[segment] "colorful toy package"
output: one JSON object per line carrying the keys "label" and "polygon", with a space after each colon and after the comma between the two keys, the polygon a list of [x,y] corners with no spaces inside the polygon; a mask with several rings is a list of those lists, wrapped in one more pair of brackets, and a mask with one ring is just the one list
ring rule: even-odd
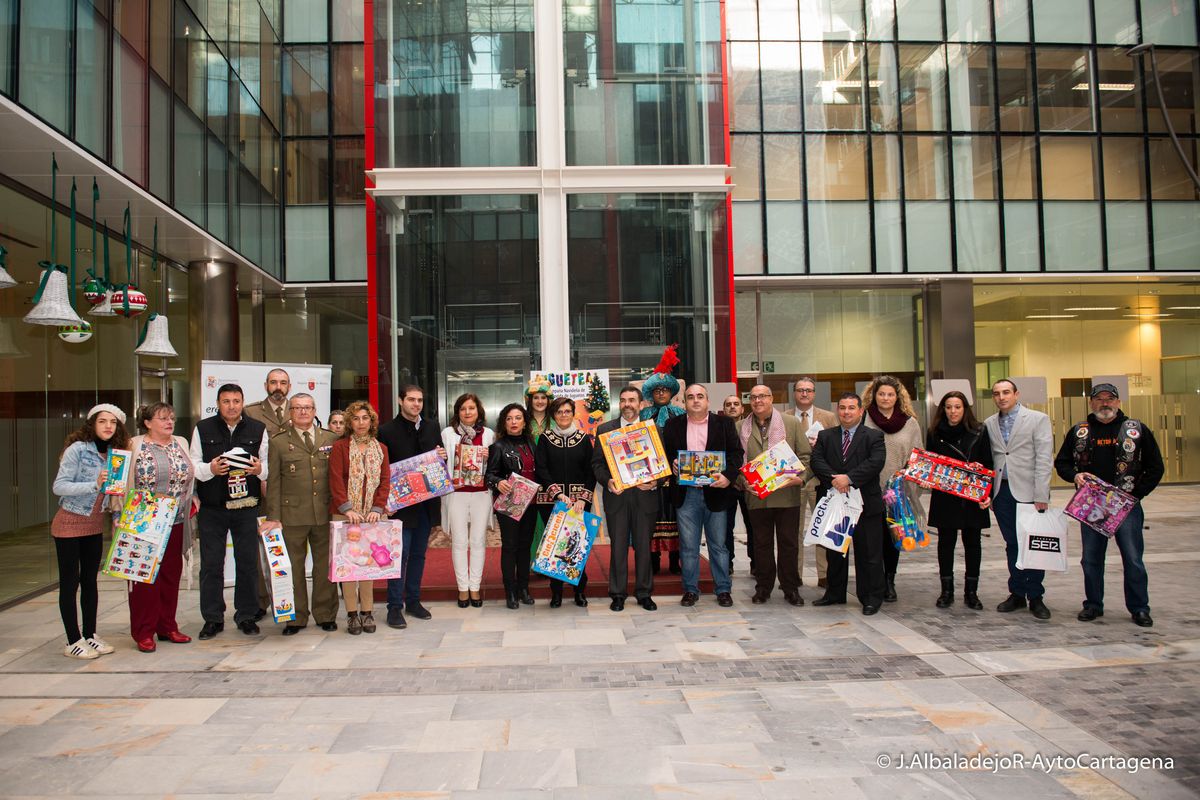
{"label": "colorful toy package", "polygon": [[498,494],[493,507],[496,512],[507,516],[519,522],[528,508],[532,503],[539,490],[539,484],[514,472],[508,479],[510,483],[510,491],[506,494]]}
{"label": "colorful toy package", "polygon": [[887,522],[892,535],[894,547],[899,550],[911,550],[929,545],[929,540],[919,523],[912,501],[905,491],[905,477],[903,472],[897,472],[889,480],[884,492]]}
{"label": "colorful toy package", "polygon": [[786,441],[781,441],[742,466],[741,471],[747,482],[749,489],[760,499],[765,498],[794,476],[803,474],[804,466]]}
{"label": "colorful toy package", "polygon": [[[260,530],[260,537],[263,542],[269,572],[273,619],[277,623],[291,622],[296,619],[294,586],[291,571],[291,563],[281,527],[268,530]],[[258,517],[259,526],[265,521],[266,517]]]}
{"label": "colorful toy package", "polygon": [[453,492],[454,487],[445,461],[438,456],[436,451],[429,451],[391,465],[391,476],[389,493],[386,508],[389,514],[393,513],[402,508]]}
{"label": "colorful toy package", "polygon": [[128,480],[133,461],[131,451],[111,448],[108,451],[106,469],[107,475],[102,488],[103,495],[125,495],[128,488]]}
{"label": "colorful toy package", "polygon": [[487,457],[487,447],[481,446],[458,444],[456,448],[452,478],[452,484],[454,488],[474,487],[484,487],[484,473]]}
{"label": "colorful toy package", "polygon": [[402,577],[402,555],[403,551],[402,524],[399,520],[385,520],[374,523],[353,523],[346,521],[335,521],[330,523],[330,553],[329,578],[331,582],[342,582],[366,580],[384,580]]}
{"label": "colorful toy package", "polygon": [[601,435],[599,438],[613,481],[623,490],[671,475],[671,468],[665,454],[657,428],[652,420],[645,420],[634,424],[618,428]]}
{"label": "colorful toy package", "polygon": [[578,514],[570,510],[566,503],[559,501],[553,508],[531,566],[536,572],[577,586],[584,572],[587,560],[601,523],[600,516],[586,512]]}
{"label": "colorful toy package", "polygon": [[923,487],[946,493],[977,502],[984,500],[990,494],[995,473],[978,463],[966,462],[918,448],[914,448],[902,473],[904,478]]}
{"label": "colorful toy package", "polygon": [[726,463],[726,455],[724,451],[680,451],[678,455],[678,484],[684,486],[708,486],[713,483],[715,475],[724,471]]}
{"label": "colorful toy package", "polygon": [[162,557],[168,542],[177,507],[176,499],[143,491],[134,491],[127,496],[124,507],[114,526],[112,540],[103,572],[130,581],[151,584],[155,582]]}
{"label": "colorful toy package", "polygon": [[1077,490],[1065,508],[1064,513],[1109,537],[1113,537],[1138,500],[1134,496],[1098,478],[1092,476],[1085,478],[1085,484]]}

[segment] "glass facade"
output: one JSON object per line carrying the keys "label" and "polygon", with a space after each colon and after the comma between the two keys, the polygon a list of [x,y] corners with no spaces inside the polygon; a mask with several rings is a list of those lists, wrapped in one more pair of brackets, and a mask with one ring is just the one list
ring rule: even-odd
{"label": "glass facade", "polygon": [[730,77],[731,164],[735,181],[733,222],[736,275],[1037,272],[1170,271],[1200,269],[1194,231],[1200,228],[1200,196],[1182,169],[1158,107],[1149,61],[1124,55],[1129,44],[1156,42],[1165,104],[1189,160],[1197,161],[1197,20],[1195,0],[1025,2],[1021,0],[841,0],[785,2],[742,0],[727,4]]}

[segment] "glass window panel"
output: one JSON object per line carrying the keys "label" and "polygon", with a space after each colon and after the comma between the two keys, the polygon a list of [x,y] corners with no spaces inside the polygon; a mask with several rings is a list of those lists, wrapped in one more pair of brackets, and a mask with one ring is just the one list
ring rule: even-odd
{"label": "glass window panel", "polygon": [[798,201],[772,201],[767,204],[768,257],[769,273],[773,275],[782,274],[800,274],[804,272],[804,247],[803,204]]}
{"label": "glass window panel", "polygon": [[764,137],[765,187],[767,200],[803,200],[800,177],[801,173],[801,137],[797,135],[769,135]]}
{"label": "glass window panel", "polygon": [[334,127],[333,134],[362,134],[364,130],[364,114],[363,49],[362,45],[335,45],[333,49],[333,79],[334,83],[333,100]]}
{"label": "glass window panel", "polygon": [[734,185],[731,196],[735,200],[760,200],[761,166],[761,137],[757,136],[738,135],[731,137],[731,163]]}
{"label": "glass window panel", "polygon": [[274,123],[278,124],[281,102],[281,70],[282,48],[276,39],[273,31],[263,17],[260,21],[258,48],[259,95],[260,103],[266,116]]}
{"label": "glass window panel", "polygon": [[[113,21],[116,29],[141,60],[145,61],[147,56],[148,15],[147,0],[113,0]],[[103,8],[103,2],[99,7]]]}
{"label": "glass window panel", "polygon": [[207,168],[207,201],[208,207],[207,230],[221,240],[226,240],[228,236],[227,214],[228,208],[228,163],[227,152],[223,143],[215,137],[208,136]]}
{"label": "glass window panel", "polygon": [[996,145],[995,138],[988,136],[980,137],[955,137],[952,141],[955,198],[959,200],[992,200],[996,198],[996,191],[998,174],[995,149]]}
{"label": "glass window panel", "polygon": [[1196,14],[1195,3],[1191,0],[1141,0],[1141,6],[1143,41],[1164,45],[1196,46],[1197,42],[1196,35]]}
{"label": "glass window panel", "polygon": [[870,230],[870,221],[867,201],[855,202],[810,202],[808,206],[810,255],[810,274],[823,274],[869,273],[871,269],[870,237],[863,235],[864,231]]}
{"label": "glass window panel", "polygon": [[[113,97],[113,135],[112,162],[114,166],[139,185],[146,185],[147,86],[147,66],[132,47],[118,36],[115,45],[115,59],[112,85]],[[166,118],[169,122],[169,105],[162,106],[163,97],[159,97],[158,112],[166,111]],[[157,142],[151,149],[152,159],[155,151],[169,145],[169,141]],[[169,125],[163,124],[162,129],[169,131]]]}
{"label": "glass window panel", "polygon": [[879,273],[900,273],[904,271],[904,262],[902,206],[900,201],[877,201],[873,204],[875,249],[875,270]]}
{"label": "glass window panel", "polygon": [[336,42],[355,42],[361,44],[364,40],[365,31],[364,24],[364,4],[360,2],[332,2],[332,15],[333,29],[332,40]]}
{"label": "glass window panel", "polygon": [[893,40],[895,36],[894,0],[866,0],[865,4],[867,21],[867,38],[875,40]]}
{"label": "glass window panel", "polygon": [[199,225],[204,226],[204,161],[205,139],[201,122],[182,104],[177,101],[175,109],[174,156],[173,162],[175,195],[174,207]]}
{"label": "glass window panel", "polygon": [[289,136],[314,135],[329,133],[329,48],[325,46],[296,46],[285,48],[283,78],[284,133]]}
{"label": "glass window panel", "polygon": [[873,197],[878,200],[900,200],[900,169],[899,136],[872,136],[871,146]]}
{"label": "glass window panel", "polygon": [[169,81],[171,76],[171,43],[172,39],[171,4],[161,2],[153,4],[150,8],[150,64],[153,71],[165,82]]}
{"label": "glass window panel", "polygon": [[871,129],[876,131],[883,130],[897,130],[899,125],[900,79],[896,63],[896,45],[889,43],[867,45],[867,93]]}
{"label": "glass window panel", "polygon": [[[150,80],[149,127],[149,187],[151,192],[166,201],[170,201],[171,159],[171,136],[170,132],[171,110],[171,91],[158,79]],[[114,149],[114,154],[124,151],[123,147]]]}
{"label": "glass window panel", "polygon": [[205,25],[212,44],[223,54],[228,54],[229,24],[229,3],[225,0],[215,0],[209,3],[207,19]]}
{"label": "glass window panel", "polygon": [[1038,204],[1034,201],[1006,201],[1003,205],[1005,232],[1005,270],[1012,272],[1038,271],[1040,267],[1040,223],[1038,217]]}
{"label": "glass window panel", "polygon": [[801,96],[800,72],[797,68],[799,57],[799,44],[794,42],[779,43],[775,42],[763,42],[761,46],[761,63],[763,118],[763,130],[799,131],[801,127],[801,111],[796,99]]}
{"label": "glass window panel", "polygon": [[801,39],[854,40],[863,38],[863,21],[862,4],[860,0],[799,0]]}
{"label": "glass window panel", "polygon": [[207,81],[208,88],[206,102],[209,130],[223,143],[229,143],[230,107],[230,72],[226,61],[213,43],[209,41],[208,48]]}
{"label": "glass window panel", "polygon": [[763,253],[762,204],[758,202],[740,202],[734,201],[732,206],[733,241],[734,253],[734,274],[739,275],[763,274]]}
{"label": "glass window panel", "polygon": [[244,170],[239,176],[238,215],[238,249],[246,257],[255,263],[262,264],[263,236],[263,221],[261,189],[254,176]]}
{"label": "glass window panel", "polygon": [[946,0],[947,37],[949,41],[984,42],[991,40],[991,15],[990,0]]}
{"label": "glass window panel", "polygon": [[[1169,138],[1151,138],[1149,142],[1150,165],[1152,198],[1156,200],[1193,200],[1199,198],[1200,194],[1184,168],[1177,150]],[[1181,144],[1188,159],[1194,170],[1197,163],[1197,139],[1182,139]]]}
{"label": "glass window panel", "polygon": [[1141,138],[1124,138],[1106,137],[1103,141],[1103,153],[1105,196],[1106,200],[1135,200],[1146,199],[1144,144]]}
{"label": "glass window panel", "polygon": [[1045,229],[1046,271],[1101,271],[1103,267],[1100,224],[1100,204],[1094,202],[1059,201],[1043,203],[1043,210]]}
{"label": "glass window panel", "polygon": [[[732,131],[761,131],[760,110],[760,85],[758,44],[751,42],[734,42],[729,44],[731,73],[730,78],[730,126]],[[795,96],[791,100],[795,106]]]}
{"label": "glass window panel", "polygon": [[[1158,53],[1158,61],[1163,97],[1171,123],[1178,134],[1195,133],[1200,132],[1198,121],[1200,114],[1200,92],[1196,91],[1200,83],[1200,59],[1195,52],[1177,52],[1163,51]],[[1148,120],[1149,130],[1156,132],[1167,131],[1157,100],[1157,96],[1153,95],[1154,99],[1149,108]],[[1143,58],[1144,74],[1151,76],[1149,61]]]}
{"label": "glass window panel", "polygon": [[334,202],[338,204],[365,202],[365,170],[364,143],[362,138],[344,139],[334,139]]}
{"label": "glass window panel", "polygon": [[198,21],[182,0],[176,0],[173,61],[174,65],[174,75],[173,88],[176,96],[183,100],[197,117],[204,119],[206,114],[205,110],[207,42]]}
{"label": "glass window panel", "polygon": [[1029,42],[1029,25],[1027,0],[993,0],[996,40],[1000,42]]}
{"label": "glass window panel", "polygon": [[943,41],[941,0],[896,0],[896,9],[900,40],[928,40]]}
{"label": "glass window panel", "polygon": [[[328,41],[328,14],[329,0],[288,0],[283,5],[284,18],[283,23],[284,42],[289,43],[313,43]],[[350,3],[334,2],[334,6],[361,5],[361,3]]]}
{"label": "glass window panel", "polygon": [[950,45],[948,49],[949,70],[951,127],[955,130],[990,131],[995,129],[994,86],[989,47],[984,46]]}
{"label": "glass window panel", "polygon": [[832,130],[863,130],[863,92],[862,45],[855,43],[826,44],[806,41],[801,46],[801,58],[804,92],[804,124],[807,131]]}
{"label": "glass window panel", "polygon": [[70,120],[69,63],[72,4],[71,0],[41,0],[35,3],[24,3],[20,17],[20,59],[18,101],[60,131],[68,133]]}
{"label": "glass window panel", "polygon": [[1114,43],[1132,45],[1137,43],[1138,32],[1136,0],[1096,0],[1094,7],[1097,44]]}
{"label": "glass window panel", "polygon": [[726,11],[727,36],[729,40],[755,40],[759,39],[758,32],[757,0],[726,0]]}
{"label": "glass window panel", "polygon": [[[1100,48],[1097,54],[1097,93],[1100,109],[1102,129],[1107,132],[1139,132],[1143,131],[1141,84],[1134,69],[1135,62],[1124,55],[1124,50]],[[1155,108],[1152,113],[1159,114]]]}
{"label": "glass window panel", "polygon": [[330,280],[330,266],[329,208],[323,205],[313,206],[289,206],[285,207],[285,227],[286,279],[290,282],[324,282]]}
{"label": "glass window panel", "polygon": [[1156,270],[1178,270],[1195,271],[1200,268],[1200,202],[1153,202],[1154,245],[1155,265]]}
{"label": "glass window panel", "polygon": [[1041,141],[1041,171],[1043,200],[1098,200],[1096,176],[1096,153],[1095,140],[1089,138],[1043,137]]}
{"label": "glass window panel", "polygon": [[1037,74],[1040,129],[1058,131],[1094,131],[1090,59],[1088,51],[1071,48],[1039,48],[1037,52]]}
{"label": "glass window panel", "polygon": [[866,159],[866,137],[859,135],[838,135],[816,136],[811,135],[806,137],[807,158],[806,187],[810,200],[867,200]]}
{"label": "glass window panel", "polygon": [[799,36],[798,8],[796,0],[758,0],[761,40],[797,40]]}
{"label": "glass window panel", "polygon": [[905,203],[906,230],[908,247],[908,272],[948,272],[952,271],[950,207],[950,202],[915,202],[910,200]]}
{"label": "glass window panel", "polygon": [[[102,12],[98,11],[91,0],[77,0],[76,31],[75,139],[80,144],[102,157],[107,157],[108,128],[107,111],[109,25]],[[138,183],[144,183],[144,174],[142,174]]]}
{"label": "glass window panel", "polygon": [[948,199],[948,185],[947,140],[942,136],[906,136],[903,141],[905,188],[905,197],[910,200],[937,200]]}
{"label": "glass window panel", "polygon": [[1041,42],[1091,43],[1092,39],[1091,32],[1091,13],[1089,0],[1053,0],[1053,2],[1033,2],[1035,40]]}
{"label": "glass window panel", "polygon": [[1017,137],[1003,136],[1001,140],[1001,153],[1004,196],[1006,200],[1032,200],[1037,198],[1037,174],[1035,166],[1036,143],[1032,137]]}
{"label": "glass window panel", "polygon": [[327,204],[329,196],[329,167],[328,140],[293,140],[285,142],[286,179],[286,205]]}
{"label": "glass window panel", "polygon": [[1000,256],[999,203],[981,200],[955,202],[955,219],[957,272],[997,272],[1001,270]]}
{"label": "glass window panel", "polygon": [[348,205],[334,207],[334,233],[335,279],[339,281],[365,281],[367,277],[366,272],[366,238],[365,234],[366,218],[365,205]]}
{"label": "glass window panel", "polygon": [[1030,131],[1034,130],[1032,67],[1029,50],[1025,47],[996,47],[996,54],[998,97],[1001,131]]}
{"label": "glass window panel", "polygon": [[899,49],[901,110],[904,131],[945,130],[947,126],[946,113],[946,65],[945,52],[942,46],[901,45]]}
{"label": "glass window panel", "polygon": [[15,10],[18,0],[0,0],[0,92],[9,95],[13,94],[12,82],[14,69],[13,58],[16,35],[15,22]]}
{"label": "glass window panel", "polygon": [[1105,222],[1107,234],[1109,269],[1115,271],[1147,271],[1149,267],[1149,246],[1147,204],[1140,202],[1105,202]]}

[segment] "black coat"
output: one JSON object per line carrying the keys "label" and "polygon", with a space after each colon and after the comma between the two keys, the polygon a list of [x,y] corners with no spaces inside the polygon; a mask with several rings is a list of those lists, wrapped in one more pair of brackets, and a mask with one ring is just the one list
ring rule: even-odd
{"label": "black coat", "polygon": [[863,503],[863,514],[882,513],[884,508],[879,480],[886,458],[885,441],[883,431],[860,424],[852,439],[845,459],[841,451],[842,426],[825,429],[819,432],[811,455],[810,466],[820,483],[820,494],[824,495],[831,488],[833,475],[844,474],[850,479],[852,487],[859,489]]}
{"label": "black coat", "polygon": [[[520,474],[522,462],[520,448],[527,447],[531,456],[534,450],[532,440],[527,438],[517,439],[507,436],[498,436],[489,450],[489,457],[485,474],[485,482],[488,488],[498,492],[497,485],[502,481],[507,480],[515,473]],[[531,480],[536,480],[536,465],[534,474],[524,476]]]}
{"label": "black coat", "polygon": [[[727,511],[736,507],[738,494],[733,485],[739,476],[744,460],[744,450],[731,418],[709,413],[707,437],[705,449],[711,451],[725,451],[726,468],[722,473],[730,482],[730,487],[719,489],[708,486],[703,489],[706,507],[713,512]],[[686,414],[673,417],[667,421],[662,431],[663,445],[668,461],[674,464],[681,450],[688,450],[687,439],[688,420]],[[688,487],[678,485],[677,476],[672,475],[670,485],[672,504],[677,508],[683,505]]]}
{"label": "black coat", "polygon": [[[377,438],[386,448],[390,463],[394,464],[417,455],[431,451],[442,445],[441,436],[436,421],[423,418],[419,428],[401,415],[379,427]],[[418,526],[422,508],[426,509],[432,524],[437,525],[440,519],[440,497],[403,508],[392,514],[390,518],[401,520],[406,528]]]}
{"label": "black coat", "polygon": [[[940,530],[986,529],[990,527],[990,512],[980,507],[977,502],[939,491],[933,490],[931,494],[928,526]],[[982,427],[976,432],[968,432],[964,427],[960,439],[932,428],[927,434],[925,450],[967,462],[977,462],[990,469],[993,467],[992,449],[986,428]]]}
{"label": "black coat", "polygon": [[591,436],[578,430],[565,437],[559,434],[552,424],[551,429],[542,433],[535,448],[535,456],[537,479],[546,495],[538,497],[539,504],[553,505],[555,494],[566,494],[574,500],[582,499],[589,510],[593,500],[593,489],[595,481],[591,466],[593,448]]}

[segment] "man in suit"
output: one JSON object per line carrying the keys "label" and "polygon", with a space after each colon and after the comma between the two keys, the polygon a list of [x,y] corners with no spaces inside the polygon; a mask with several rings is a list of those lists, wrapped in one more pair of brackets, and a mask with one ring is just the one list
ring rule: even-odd
{"label": "man in suit", "polygon": [[1022,406],[1017,386],[1008,378],[997,381],[992,388],[992,397],[998,411],[984,422],[991,442],[996,478],[993,483],[992,505],[1005,542],[1009,574],[1009,596],[996,609],[1004,614],[1027,606],[1037,620],[1048,620],[1052,614],[1044,602],[1044,570],[1017,569],[1018,551],[1016,519],[1018,503],[1032,503],[1039,513],[1047,510],[1050,497],[1050,480],[1054,454],[1051,423],[1048,415]]}
{"label": "man in suit", "polygon": [[290,424],[270,439],[268,465],[272,479],[266,483],[266,522],[263,527],[281,527],[290,560],[295,602],[295,619],[284,628],[283,636],[294,635],[306,626],[310,611],[305,565],[306,554],[311,547],[313,559],[311,612],[322,631],[335,631],[339,604],[337,588],[328,578],[329,551],[330,493],[328,475],[330,451],[337,436],[315,425],[315,401],[310,394],[298,393],[289,400]]}
{"label": "man in suit", "polygon": [[[819,431],[811,459],[811,467],[819,482],[822,495],[831,488],[847,493],[852,486],[860,491],[863,509],[852,534],[856,580],[856,594],[862,606],[862,613],[869,616],[877,613],[883,601],[885,586],[880,530],[884,506],[878,479],[886,458],[883,432],[862,425],[863,408],[860,397],[855,392],[842,393],[837,406],[838,426]],[[825,596],[813,602],[814,607],[845,603],[848,580],[848,558],[831,550],[828,554],[827,588]]]}
{"label": "man in suit", "polygon": [[[598,485],[603,486],[603,504],[611,545],[609,594],[611,598],[610,609],[616,612],[622,611],[627,596],[628,548],[633,547],[635,559],[635,596],[639,605],[650,612],[658,608],[652,598],[653,578],[650,555],[650,539],[658,507],[657,483],[651,482],[621,491],[614,482],[602,447],[596,446],[593,451],[592,468]],[[636,386],[626,386],[619,392],[619,416],[598,426],[597,437],[611,431],[638,423],[642,392]]]}
{"label": "man in suit", "polygon": [[683,586],[682,606],[693,607],[699,598],[699,555],[701,530],[705,535],[718,604],[723,607],[732,607],[729,555],[725,544],[727,515],[736,503],[736,493],[732,485],[738,476],[743,462],[743,448],[730,417],[710,413],[706,386],[692,383],[685,392],[686,413],[668,420],[663,429],[663,444],[668,459],[674,467],[681,450],[721,451],[725,453],[725,468],[708,487],[680,486],[676,475],[672,476],[670,487],[672,505],[677,509]]}
{"label": "man in suit", "polygon": [[[837,427],[839,423],[835,414],[814,404],[816,383],[812,377],[804,376],[796,380],[794,386],[794,398],[795,406],[789,413],[796,417],[800,424],[801,429],[807,436],[810,446],[815,445],[817,430],[808,435],[816,422],[822,430]],[[803,541],[806,514],[816,506],[816,481],[810,473],[809,478],[802,491],[799,524],[801,544],[799,552],[798,569],[802,579],[805,556]],[[819,589],[827,586],[827,548],[815,546],[816,569]]]}
{"label": "man in suit", "polygon": [[290,424],[290,416],[288,404],[288,397],[291,387],[289,374],[283,369],[277,368],[269,371],[264,384],[267,395],[263,400],[247,405],[244,410],[245,415],[264,424],[268,438],[273,437]]}

